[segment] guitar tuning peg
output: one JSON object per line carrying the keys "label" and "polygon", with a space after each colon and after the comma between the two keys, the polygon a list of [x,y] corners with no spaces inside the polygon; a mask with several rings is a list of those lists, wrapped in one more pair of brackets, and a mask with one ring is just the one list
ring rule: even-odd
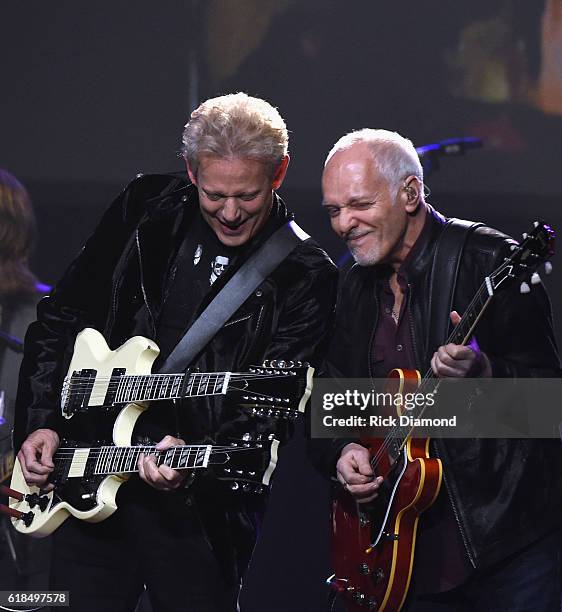
{"label": "guitar tuning peg", "polygon": [[551,273],[553,268],[552,263],[548,261],[547,260],[544,265],[545,272],[547,275]]}
{"label": "guitar tuning peg", "polygon": [[538,227],[539,226],[539,222],[537,221],[536,221],[533,223],[534,227]]}
{"label": "guitar tuning peg", "polygon": [[517,250],[519,248],[517,244],[513,244],[510,246],[510,250],[513,251]]}
{"label": "guitar tuning peg", "polygon": [[531,284],[535,285],[540,283],[541,281],[540,275],[536,272],[534,272],[531,277]]}
{"label": "guitar tuning peg", "polygon": [[523,239],[527,239],[528,235],[527,233],[523,233],[522,235]]}
{"label": "guitar tuning peg", "polygon": [[525,282],[522,282],[520,288],[520,293],[523,294],[530,293],[530,289],[529,285]]}

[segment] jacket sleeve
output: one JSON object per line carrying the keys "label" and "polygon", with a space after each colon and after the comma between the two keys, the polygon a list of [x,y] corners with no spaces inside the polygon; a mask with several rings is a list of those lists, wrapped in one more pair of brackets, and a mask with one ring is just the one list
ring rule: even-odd
{"label": "jacket sleeve", "polygon": [[25,350],[19,377],[14,426],[14,448],[18,449],[29,433],[40,428],[59,430],[62,419],[60,408],[60,390],[72,353],[75,337],[85,327],[94,327],[102,332],[110,307],[111,289],[114,270],[128,243],[143,212],[143,208],[134,196],[137,185],[143,179],[137,179],[131,183],[109,207],[94,232],[49,296],[40,301],[37,310],[37,319],[28,329],[25,339]]}
{"label": "jacket sleeve", "polygon": [[308,269],[295,267],[300,277],[293,290],[285,292],[287,296],[280,310],[274,334],[266,350],[264,359],[287,359],[307,362],[317,368],[325,356],[332,331],[337,290],[338,276],[337,269],[322,250],[316,249],[320,255]]}
{"label": "jacket sleeve", "polygon": [[[521,279],[504,288],[500,287],[494,296],[475,334],[480,347],[490,359],[493,378],[513,378],[556,377],[560,376],[560,362],[553,327],[552,311],[549,298],[542,283],[534,285],[526,279],[531,289],[527,294],[520,291]],[[473,238],[480,243],[480,256],[474,267],[474,288],[478,287],[485,276],[489,275],[511,254],[510,247],[515,242],[500,234],[488,229],[488,235],[477,235]]]}
{"label": "jacket sleeve", "polygon": [[[341,290],[336,311],[336,322],[334,332],[331,337],[327,352],[317,373],[317,377],[336,379],[342,379],[350,377],[346,373],[349,366],[348,356],[355,350],[352,344],[351,336],[348,331],[347,318],[358,316],[352,304],[346,302],[347,291]],[[306,419],[307,439],[307,456],[314,467],[326,478],[334,478],[336,473],[336,464],[344,447],[350,443],[362,444],[359,439],[351,438],[321,438],[312,436],[312,407],[310,404]],[[344,282],[344,287],[353,282],[353,274],[349,272]]]}

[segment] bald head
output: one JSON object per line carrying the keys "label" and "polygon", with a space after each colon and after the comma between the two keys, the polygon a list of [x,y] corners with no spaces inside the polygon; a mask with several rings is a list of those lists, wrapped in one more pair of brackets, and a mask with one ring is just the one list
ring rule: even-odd
{"label": "bald head", "polygon": [[[373,153],[372,143],[359,139],[333,149],[327,159],[322,178],[323,204],[329,215],[332,228],[345,242],[359,265],[373,265],[386,262],[398,269],[420,233],[425,219],[418,212],[423,202],[421,191],[422,183],[417,175],[402,176],[398,183],[388,179],[388,172],[384,172]],[[379,149],[393,146],[385,143]]]}
{"label": "bald head", "polygon": [[326,166],[333,156],[343,151],[359,145],[365,145],[372,158],[372,162],[378,170],[396,190],[403,178],[409,175],[414,175],[423,183],[423,169],[417,153],[412,142],[396,132],[380,129],[365,128],[347,134],[338,140],[329,153],[326,160]]}

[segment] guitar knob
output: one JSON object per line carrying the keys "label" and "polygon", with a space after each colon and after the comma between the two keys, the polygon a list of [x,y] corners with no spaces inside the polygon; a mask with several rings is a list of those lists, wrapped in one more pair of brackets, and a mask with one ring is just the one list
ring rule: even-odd
{"label": "guitar knob", "polygon": [[536,272],[534,272],[531,277],[531,284],[535,285],[540,283],[541,281],[540,275]]}
{"label": "guitar knob", "polygon": [[548,261],[547,260],[544,265],[545,272],[547,275],[551,273],[553,268],[552,263]]}
{"label": "guitar knob", "polygon": [[246,493],[252,492],[251,491],[252,486],[248,483],[244,483],[242,487],[242,490]]}
{"label": "guitar knob", "polygon": [[530,289],[529,285],[526,282],[522,282],[520,288],[520,293],[522,294],[526,294],[530,293]]}
{"label": "guitar knob", "polygon": [[370,573],[370,569],[368,564],[366,563],[362,563],[359,567],[359,573],[363,575],[367,575]]}
{"label": "guitar knob", "polygon": [[237,491],[240,487],[238,482],[235,481],[230,483],[230,489],[233,491]]}
{"label": "guitar knob", "polygon": [[378,608],[378,604],[375,598],[374,597],[370,597],[367,601],[367,606],[369,610],[375,610]]}
{"label": "guitar knob", "polygon": [[372,577],[373,581],[375,584],[379,583],[385,578],[385,574],[382,568],[378,568],[373,572]]}

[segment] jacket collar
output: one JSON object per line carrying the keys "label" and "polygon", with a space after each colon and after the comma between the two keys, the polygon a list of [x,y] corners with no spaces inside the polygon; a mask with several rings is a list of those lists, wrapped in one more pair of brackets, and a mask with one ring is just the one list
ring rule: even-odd
{"label": "jacket collar", "polygon": [[[399,275],[407,281],[422,275],[432,263],[435,247],[440,234],[447,220],[443,215],[436,210],[430,205],[426,204],[427,208],[426,213],[426,218],[423,229],[403,263],[399,271]],[[354,268],[360,270],[361,277],[375,280],[387,278],[390,274],[390,269],[388,265],[384,264],[380,264],[372,266],[360,266],[355,263]]]}
{"label": "jacket collar", "polygon": [[426,215],[426,219],[422,231],[401,266],[399,271],[399,275],[406,279],[417,277],[424,272],[431,263],[433,259],[435,247],[439,236],[446,222],[445,217],[435,210],[431,205],[427,204]]}

